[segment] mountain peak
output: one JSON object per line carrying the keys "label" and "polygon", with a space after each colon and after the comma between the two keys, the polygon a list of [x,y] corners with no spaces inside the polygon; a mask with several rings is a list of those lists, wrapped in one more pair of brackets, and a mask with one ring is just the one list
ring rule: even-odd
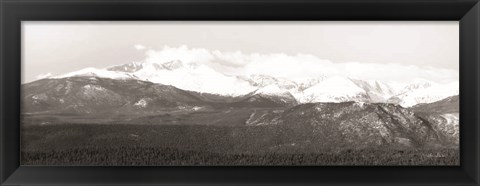
{"label": "mountain peak", "polygon": [[173,61],[162,63],[161,66],[168,70],[173,70],[178,69],[184,67],[184,65],[182,61],[180,60],[173,60]]}
{"label": "mountain peak", "polygon": [[397,103],[405,107],[410,107],[422,103],[431,103],[446,98],[450,96],[457,95],[459,94],[459,86],[458,82],[454,82],[447,84],[438,84],[434,83],[429,86],[425,87],[418,87],[415,89],[407,89],[412,87],[408,86],[402,93],[391,98],[389,100]]}
{"label": "mountain peak", "polygon": [[419,78],[417,78],[413,80],[413,82],[408,85],[403,89],[406,90],[410,90],[414,89],[427,88],[438,84],[436,83],[425,79]]}
{"label": "mountain peak", "polygon": [[364,101],[368,99],[365,90],[357,86],[351,79],[342,77],[333,77],[325,80],[305,90],[304,91],[304,95],[299,102],[333,102],[356,101]]}
{"label": "mountain peak", "polygon": [[134,62],[130,63],[121,65],[118,65],[110,67],[107,68],[108,71],[112,71],[123,72],[132,73],[142,69],[143,68],[143,64],[138,62]]}

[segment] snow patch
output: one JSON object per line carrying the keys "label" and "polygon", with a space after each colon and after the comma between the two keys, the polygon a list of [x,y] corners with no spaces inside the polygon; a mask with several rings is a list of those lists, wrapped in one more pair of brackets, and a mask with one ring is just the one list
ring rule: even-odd
{"label": "snow patch", "polygon": [[33,94],[32,99],[37,100],[42,100],[43,101],[48,99],[48,96],[44,93],[42,94],[34,95]]}
{"label": "snow patch", "polygon": [[364,102],[355,102],[354,105],[360,107],[360,108],[364,108],[364,107],[366,103]]}
{"label": "snow patch", "polygon": [[190,106],[178,106],[177,108],[184,111],[197,111],[205,109],[205,107],[197,106],[192,106],[194,107]]}
{"label": "snow patch", "polygon": [[89,84],[82,87],[85,89],[95,91],[106,91],[106,89],[100,86],[96,85],[91,85]]}
{"label": "snow patch", "polygon": [[68,81],[67,80],[67,84],[65,88],[65,94],[69,94],[71,92],[73,84],[72,86],[72,82]]}
{"label": "snow patch", "polygon": [[141,99],[134,104],[134,106],[140,107],[144,107],[143,108],[147,106],[148,103],[146,99],[144,98]]}
{"label": "snow patch", "polygon": [[443,114],[442,116],[445,120],[446,118],[447,124],[455,125],[456,123],[458,126],[459,119],[458,114]]}

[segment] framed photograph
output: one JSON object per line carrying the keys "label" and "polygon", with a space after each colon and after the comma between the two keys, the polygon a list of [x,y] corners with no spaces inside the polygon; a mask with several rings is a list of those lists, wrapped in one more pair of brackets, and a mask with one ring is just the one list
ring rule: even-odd
{"label": "framed photograph", "polygon": [[296,1],[287,0],[277,1],[166,1],[94,0],[90,1],[2,0],[1,5],[1,58],[0,67],[1,185],[173,185],[199,185],[222,184],[255,185],[263,184],[296,185],[310,184],[323,185],[475,185],[480,184],[479,163],[479,96],[480,6],[476,0],[405,1],[326,1],[318,0]]}

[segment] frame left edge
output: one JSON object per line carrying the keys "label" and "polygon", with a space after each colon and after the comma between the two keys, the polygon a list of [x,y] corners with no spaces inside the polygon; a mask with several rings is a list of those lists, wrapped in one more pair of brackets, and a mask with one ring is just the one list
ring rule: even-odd
{"label": "frame left edge", "polygon": [[[14,85],[20,82],[20,76],[15,75],[16,70],[20,68],[20,64],[14,61],[20,61],[21,41],[17,40],[20,33],[21,35],[20,19],[15,9],[21,6],[18,2],[0,0],[0,84],[0,185],[8,185],[7,181],[12,174],[20,168],[20,162],[19,125],[15,124],[19,119],[20,88],[16,88]],[[8,35],[13,37],[5,37]]]}

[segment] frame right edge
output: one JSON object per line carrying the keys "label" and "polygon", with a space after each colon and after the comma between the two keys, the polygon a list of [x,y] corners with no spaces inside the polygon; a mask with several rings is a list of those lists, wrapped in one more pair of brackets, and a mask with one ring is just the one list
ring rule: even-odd
{"label": "frame right edge", "polygon": [[4,79],[3,74],[2,68],[3,70],[4,57],[3,53],[4,53],[3,49],[4,41],[3,33],[4,23],[4,0],[0,0],[0,184],[1,186],[6,179],[6,172],[4,164],[5,160],[4,151],[5,153],[4,142],[4,124],[3,117],[4,119],[3,106],[3,83]]}
{"label": "frame right edge", "polygon": [[479,109],[480,105],[480,54],[480,4],[478,1],[477,4],[464,15],[459,24],[460,34],[460,111],[461,115],[460,120],[462,127],[460,127],[460,146],[461,166],[463,170],[477,185],[480,184],[480,160],[479,162],[480,154],[480,137]]}

